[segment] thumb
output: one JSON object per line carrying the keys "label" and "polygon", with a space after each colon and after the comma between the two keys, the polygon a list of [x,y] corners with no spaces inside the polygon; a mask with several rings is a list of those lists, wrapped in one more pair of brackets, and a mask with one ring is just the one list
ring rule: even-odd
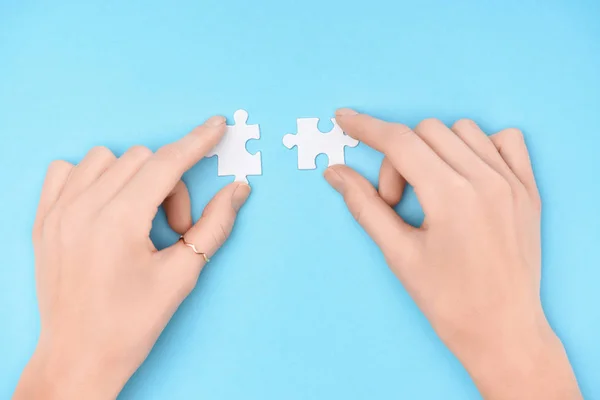
{"label": "thumb", "polygon": [[234,182],[221,189],[207,205],[204,210],[201,217],[183,236],[184,240],[180,240],[172,246],[157,253],[158,264],[160,279],[179,292],[183,294],[182,300],[192,291],[196,284],[199,275],[206,262],[224,244],[231,232],[239,210],[246,201],[250,193],[250,186],[244,183]]}
{"label": "thumb", "polygon": [[415,248],[417,229],[404,222],[400,216],[382,199],[368,180],[352,169],[344,165],[335,165],[327,169],[324,174],[325,178],[332,187],[342,195],[349,210],[356,220],[365,230],[380,248],[393,269],[397,267],[397,261],[401,265],[406,265],[408,258]]}

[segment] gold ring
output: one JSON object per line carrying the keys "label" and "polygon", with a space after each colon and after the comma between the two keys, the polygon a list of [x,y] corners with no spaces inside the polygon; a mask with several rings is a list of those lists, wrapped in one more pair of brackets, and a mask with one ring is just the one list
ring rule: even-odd
{"label": "gold ring", "polygon": [[210,260],[206,254],[207,253],[205,253],[198,251],[194,244],[186,241],[183,235],[178,239],[184,244],[184,245],[192,249],[195,254],[200,255],[203,257],[205,262],[208,263]]}

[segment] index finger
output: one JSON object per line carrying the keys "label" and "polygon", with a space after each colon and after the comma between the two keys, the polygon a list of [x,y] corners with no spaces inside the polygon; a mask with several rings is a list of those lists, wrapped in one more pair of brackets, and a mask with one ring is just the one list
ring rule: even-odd
{"label": "index finger", "polygon": [[114,200],[129,202],[143,199],[148,205],[149,210],[154,212],[171,192],[184,173],[200,160],[219,143],[226,130],[226,119],[221,116],[214,116],[179,140],[161,147],[139,170],[124,187]]}
{"label": "index finger", "polygon": [[464,179],[450,166],[443,161],[420,137],[407,126],[402,124],[385,122],[376,118],[347,109],[339,109],[336,114],[336,119],[342,130],[350,136],[385,154],[386,158],[390,161],[396,170],[414,187],[417,194],[423,194],[460,179]]}

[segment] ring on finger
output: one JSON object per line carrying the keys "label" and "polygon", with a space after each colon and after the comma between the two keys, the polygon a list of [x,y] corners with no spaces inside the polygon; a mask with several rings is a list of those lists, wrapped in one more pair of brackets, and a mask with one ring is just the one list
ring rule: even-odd
{"label": "ring on finger", "polygon": [[183,234],[179,239],[184,245],[192,249],[192,250],[195,254],[200,255],[203,257],[205,262],[208,263],[210,260],[206,253],[199,251],[193,243],[186,241],[186,240]]}

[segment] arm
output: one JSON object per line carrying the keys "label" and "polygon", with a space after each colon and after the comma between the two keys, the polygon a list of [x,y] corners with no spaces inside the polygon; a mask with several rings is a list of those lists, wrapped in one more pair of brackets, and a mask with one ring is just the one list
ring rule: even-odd
{"label": "arm", "polygon": [[190,197],[180,177],[218,143],[225,131],[225,118],[213,117],[179,141],[159,149],[155,154],[143,147],[134,147],[118,159],[106,148],[95,148],[76,166],[62,161],[51,163],[43,188],[33,233],[36,262],[36,278],[41,320],[41,331],[37,349],[23,373],[13,399],[98,399],[115,398],[127,381],[147,356],[158,337],[180,304],[194,287],[206,260],[181,242],[158,252],[148,236],[158,208],[163,202],[170,226],[209,257],[223,244],[232,228],[238,211],[250,193],[249,185],[234,183],[226,186],[213,198],[196,224],[192,225]]}
{"label": "arm", "polygon": [[[404,125],[386,122],[343,108],[337,112],[337,121],[346,133],[385,154],[380,173],[379,192],[358,173],[343,165],[327,168],[325,178],[344,198],[351,213],[380,247],[389,265],[426,316],[441,339],[463,364],[486,399],[582,399],[577,382],[562,344],[546,320],[539,297],[541,269],[540,222],[541,204],[526,146],[519,131],[510,128],[488,138],[472,121],[461,120],[450,129],[437,120],[425,120],[413,130]],[[400,201],[406,181],[413,186],[425,213],[423,226],[416,228],[405,223],[392,207]]]}

